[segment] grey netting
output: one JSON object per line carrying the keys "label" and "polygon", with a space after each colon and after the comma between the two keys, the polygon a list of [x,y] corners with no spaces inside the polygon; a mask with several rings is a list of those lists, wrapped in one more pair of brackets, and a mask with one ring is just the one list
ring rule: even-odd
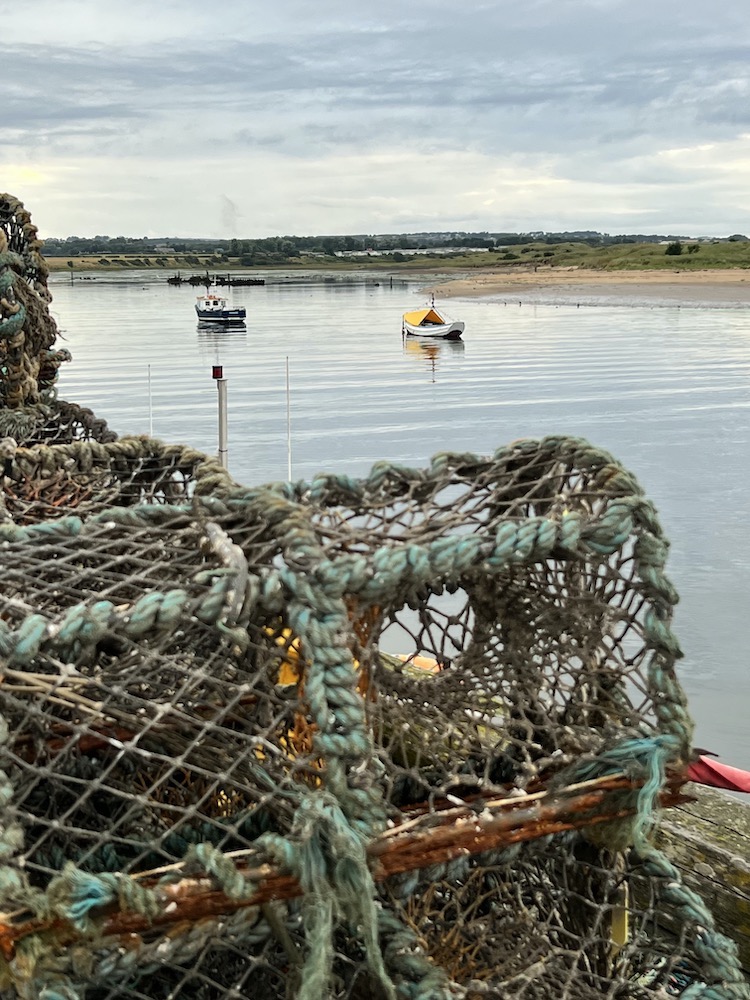
{"label": "grey netting", "polygon": [[58,998],[414,998],[652,998],[687,989],[686,1000],[749,998],[733,944],[715,931],[712,915],[651,840],[662,807],[679,802],[693,731],[673,665],[681,652],[670,625],[676,594],[663,573],[667,546],[654,509],[631,475],[610,456],[577,439],[558,437],[503,446],[492,457],[440,454],[422,471],[380,463],[362,481],[324,475],[310,482],[243,489],[201,452],[144,438],[21,445],[6,439],[1,532],[4,586],[0,603],[0,908],[0,990],[3,996]]}

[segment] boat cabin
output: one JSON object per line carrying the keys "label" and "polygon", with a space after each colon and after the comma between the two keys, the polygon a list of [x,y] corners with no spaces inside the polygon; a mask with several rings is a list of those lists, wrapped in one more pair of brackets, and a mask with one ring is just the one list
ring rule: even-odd
{"label": "boat cabin", "polygon": [[227,300],[223,297],[211,294],[208,294],[197,299],[197,307],[202,312],[223,312],[227,307]]}

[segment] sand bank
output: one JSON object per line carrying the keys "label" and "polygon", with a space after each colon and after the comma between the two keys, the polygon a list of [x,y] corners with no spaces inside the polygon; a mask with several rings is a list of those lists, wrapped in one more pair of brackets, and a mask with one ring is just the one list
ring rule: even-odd
{"label": "sand bank", "polygon": [[607,271],[559,268],[540,269],[536,272],[502,269],[451,278],[428,288],[441,297],[465,298],[484,297],[494,300],[511,300],[543,302],[609,300],[629,302],[658,300],[663,303],[708,304],[735,306],[750,306],[750,270],[700,270]]}

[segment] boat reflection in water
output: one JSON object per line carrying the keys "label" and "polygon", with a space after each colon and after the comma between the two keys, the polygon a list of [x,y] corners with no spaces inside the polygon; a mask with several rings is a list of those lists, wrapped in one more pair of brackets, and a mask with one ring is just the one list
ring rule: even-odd
{"label": "boat reflection in water", "polygon": [[221,361],[220,353],[222,348],[230,347],[235,344],[247,342],[247,328],[245,324],[234,324],[229,327],[207,322],[199,322],[197,326],[198,340],[201,356],[205,358],[210,357],[215,364]]}
{"label": "boat reflection in water", "polygon": [[197,324],[197,331],[201,336],[202,339],[217,339],[220,343],[230,338],[235,339],[237,335],[245,335],[247,332],[247,326],[245,322],[236,322],[230,325],[220,324],[209,321],[199,320]]}
{"label": "boat reflection in water", "polygon": [[403,339],[403,345],[404,355],[414,360],[423,361],[430,372],[432,382],[437,382],[437,371],[441,364],[448,363],[458,360],[463,356],[465,349],[465,342],[461,340],[440,339],[430,340],[423,338],[406,335]]}

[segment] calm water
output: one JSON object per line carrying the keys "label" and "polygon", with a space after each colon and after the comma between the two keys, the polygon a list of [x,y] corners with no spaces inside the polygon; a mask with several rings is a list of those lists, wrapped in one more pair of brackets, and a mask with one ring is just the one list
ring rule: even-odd
{"label": "calm water", "polygon": [[695,744],[716,750],[726,762],[750,769],[750,673],[747,632],[750,602],[750,539],[746,482],[750,458],[750,309],[644,304],[617,305],[590,298],[580,309],[573,303],[451,301],[448,310],[467,321],[464,342],[403,345],[400,330],[400,313],[425,301],[417,286],[384,276],[353,279],[268,275],[266,286],[227,290],[231,301],[248,307],[247,331],[204,332],[196,327],[194,288],[167,286],[166,275],[146,273],[70,282],[66,275],[52,276],[53,312],[75,360],[61,372],[60,396],[91,408],[120,434],[149,432],[165,440],[186,442],[208,452],[216,452],[216,391],[210,366],[222,363],[229,383],[229,466],[236,480],[249,485],[287,478],[286,358],[289,362],[293,477],[308,479],[321,470],[362,475],[379,459],[420,466],[441,449],[486,453],[519,437],[560,433],[581,436],[612,453],[634,472],[656,504],[673,546],[668,569],[682,597],[675,624],[687,656],[679,668],[698,725]]}

